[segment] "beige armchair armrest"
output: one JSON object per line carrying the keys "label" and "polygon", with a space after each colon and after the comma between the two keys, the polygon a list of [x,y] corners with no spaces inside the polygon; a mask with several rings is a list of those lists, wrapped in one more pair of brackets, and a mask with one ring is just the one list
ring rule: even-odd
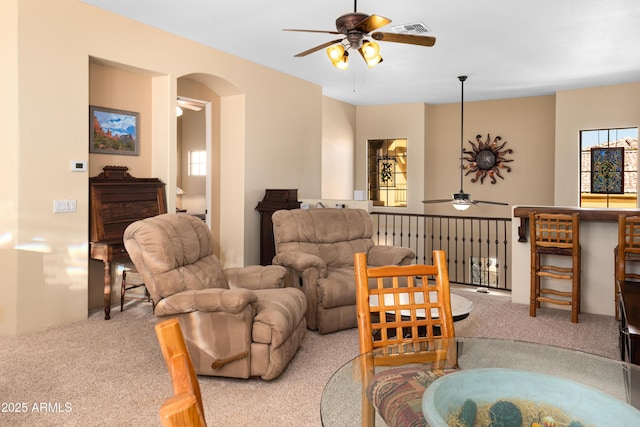
{"label": "beige armchair armrest", "polygon": [[285,252],[279,253],[273,258],[273,263],[287,267],[301,273],[309,268],[314,268],[318,269],[320,277],[327,277],[328,270],[326,262],[317,256],[308,253],[297,251],[289,251]]}
{"label": "beige armchair armrest", "polygon": [[242,311],[250,304],[255,304],[257,301],[257,296],[251,290],[239,288],[233,289],[209,288],[209,289],[185,291],[170,296],[161,300],[155,307],[155,314],[158,316],[166,316],[197,311],[238,313]]}
{"label": "beige armchair armrest", "polygon": [[412,249],[398,246],[390,246],[376,245],[371,247],[367,255],[367,263],[372,266],[395,265],[399,265],[410,264],[415,258],[415,253]]}
{"label": "beige armchair armrest", "polygon": [[279,265],[270,265],[266,266],[255,265],[251,266],[236,268],[228,268],[223,271],[226,277],[229,289],[240,288],[255,290],[262,289],[283,288],[285,284],[286,268]]}

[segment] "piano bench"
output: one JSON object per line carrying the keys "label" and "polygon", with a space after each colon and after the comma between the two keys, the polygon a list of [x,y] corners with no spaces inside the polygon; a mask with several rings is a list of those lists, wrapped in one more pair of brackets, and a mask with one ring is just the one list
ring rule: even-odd
{"label": "piano bench", "polygon": [[[127,276],[140,277],[138,272],[131,268],[125,268],[122,273],[121,296],[121,312],[123,311],[124,303],[125,299],[132,300],[139,300],[144,301],[151,302],[150,296],[146,288],[144,283],[140,279],[132,283],[127,282]],[[126,295],[126,291],[138,288],[140,287],[144,287],[144,295],[138,292],[133,294]]]}

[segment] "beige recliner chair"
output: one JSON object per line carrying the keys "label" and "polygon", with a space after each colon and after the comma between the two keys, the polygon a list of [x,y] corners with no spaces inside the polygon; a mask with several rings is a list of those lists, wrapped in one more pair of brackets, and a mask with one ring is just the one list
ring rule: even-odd
{"label": "beige recliner chair", "polygon": [[154,314],[161,318],[178,317],[196,372],[204,375],[246,378],[259,376],[267,381],[279,376],[298,349],[306,334],[306,298],[300,290],[285,286],[286,269],[280,266],[257,266],[223,269],[218,258],[213,253],[213,243],[210,231],[202,220],[187,214],[165,214],[133,222],[124,232],[124,242],[131,259],[142,276],[154,304]]}
{"label": "beige recliner chair", "polygon": [[410,264],[415,258],[415,253],[411,248],[376,245],[372,239],[373,231],[373,223],[367,211],[360,209],[332,209],[300,209],[275,211],[272,217],[276,254],[272,263],[287,267],[290,277],[292,286],[301,288],[306,296],[308,304],[307,315],[307,327],[322,334],[357,327],[354,264],[354,253],[366,252],[369,265],[374,266]]}

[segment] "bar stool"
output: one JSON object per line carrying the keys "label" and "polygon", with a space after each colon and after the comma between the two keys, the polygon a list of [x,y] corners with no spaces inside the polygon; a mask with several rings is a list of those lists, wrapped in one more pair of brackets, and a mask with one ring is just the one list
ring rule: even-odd
{"label": "bar stool", "polygon": [[[123,311],[124,303],[125,299],[132,300],[140,300],[144,301],[151,302],[151,299],[146,287],[139,274],[135,269],[130,268],[126,268],[122,271],[121,294],[121,312]],[[144,295],[139,294],[133,295],[126,295],[126,291],[141,287],[144,287]],[[132,276],[137,277],[140,279],[130,284],[127,279],[128,275],[130,277]]]}
{"label": "bar stool", "polygon": [[[530,316],[535,317],[537,308],[543,303],[571,306],[571,323],[578,323],[578,315],[580,311],[580,297],[581,253],[579,241],[579,217],[578,213],[568,214],[548,214],[532,212],[529,216],[531,251],[531,283]],[[554,288],[549,284],[541,286],[541,277],[552,279],[569,280],[571,284],[571,290],[567,291]],[[564,256],[571,257],[571,266],[566,267],[552,264],[553,260],[547,260],[545,256]]]}
{"label": "bar stool", "polygon": [[640,267],[633,272],[627,269],[627,262],[640,262],[640,216],[626,216],[622,214],[618,216],[618,244],[615,250],[615,267],[616,281],[615,298],[616,320],[620,319],[619,294],[625,285],[640,286]]}

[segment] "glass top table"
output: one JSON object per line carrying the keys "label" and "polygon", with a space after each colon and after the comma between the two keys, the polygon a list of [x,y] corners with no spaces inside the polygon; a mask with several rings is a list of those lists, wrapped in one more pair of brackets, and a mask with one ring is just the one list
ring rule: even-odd
{"label": "glass top table", "polygon": [[[445,340],[456,356],[457,369],[463,370],[485,368],[497,368],[521,370],[550,375],[569,380],[588,386],[634,406],[640,409],[640,366],[579,351],[534,343],[501,339],[475,338],[457,338],[449,340]],[[322,395],[320,408],[322,424],[326,427],[338,426],[342,427],[363,425],[362,405],[363,397],[363,372],[365,364],[370,365],[372,353],[357,356],[337,370],[326,384]],[[431,364],[409,363],[402,366],[424,371],[430,369]],[[376,413],[374,425],[386,425]],[[375,374],[391,367],[387,366],[375,366]]]}

